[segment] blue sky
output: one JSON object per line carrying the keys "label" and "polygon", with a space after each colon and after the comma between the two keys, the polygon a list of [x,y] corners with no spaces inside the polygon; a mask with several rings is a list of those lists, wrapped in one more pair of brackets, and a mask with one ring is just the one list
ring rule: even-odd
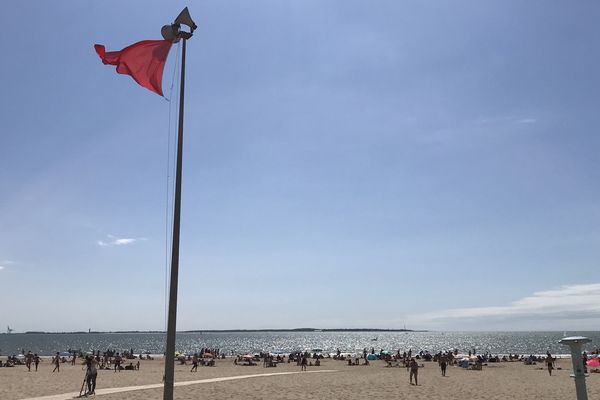
{"label": "blue sky", "polygon": [[[598,135],[600,7],[596,2],[494,1],[214,1],[195,2],[27,1],[3,4],[0,22],[8,34],[0,36],[2,86],[0,166],[0,324],[22,331],[165,329],[166,211],[169,137],[175,134],[176,105],[136,85],[134,81],[102,64],[92,48],[97,42],[115,51],[142,39],[160,39],[160,28],[187,6],[199,27],[188,46],[181,256],[178,329],[365,327],[455,330],[599,329],[600,317],[600,157],[600,139]],[[177,52],[173,47],[164,75],[165,94],[169,95]]]}

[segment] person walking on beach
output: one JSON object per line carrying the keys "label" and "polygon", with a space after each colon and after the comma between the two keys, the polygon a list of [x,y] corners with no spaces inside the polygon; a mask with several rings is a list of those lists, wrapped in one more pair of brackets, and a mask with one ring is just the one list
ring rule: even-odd
{"label": "person walking on beach", "polygon": [[119,353],[116,353],[115,360],[114,372],[117,372],[117,369],[120,373],[121,369],[121,363],[122,359]]}
{"label": "person walking on beach", "polygon": [[35,372],[36,371],[37,373],[38,369],[38,366],[40,362],[40,358],[37,354],[36,352],[34,355]]}
{"label": "person walking on beach", "polygon": [[552,375],[552,371],[554,368],[553,363],[554,365],[554,360],[550,353],[547,353],[546,363],[547,365],[548,372],[550,376]]}
{"label": "person walking on beach", "polygon": [[190,371],[191,372],[197,372],[198,364],[198,354],[196,353],[194,353],[192,360],[193,365]]}
{"label": "person walking on beach", "polygon": [[440,365],[442,376],[445,377],[446,375],[447,362],[445,356],[442,356],[440,361]]}
{"label": "person walking on beach", "polygon": [[29,373],[31,370],[31,365],[33,361],[33,356],[31,352],[32,351],[28,351],[27,355],[25,356],[25,360],[26,366]]}
{"label": "person walking on beach", "polygon": [[60,356],[58,351],[55,356],[53,362],[54,360],[55,367],[52,372],[56,372],[54,371],[60,372]]}
{"label": "person walking on beach", "polygon": [[306,355],[302,355],[301,364],[301,371],[306,371],[307,367],[307,359]]}
{"label": "person walking on beach", "polygon": [[412,380],[414,375],[415,384],[418,386],[418,368],[419,368],[418,364],[414,358],[411,358],[409,365],[410,370],[409,379],[411,385],[413,384]]}

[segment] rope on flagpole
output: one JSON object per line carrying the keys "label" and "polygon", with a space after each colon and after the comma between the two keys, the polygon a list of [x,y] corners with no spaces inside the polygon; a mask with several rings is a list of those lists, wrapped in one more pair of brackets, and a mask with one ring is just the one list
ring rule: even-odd
{"label": "rope on flagpole", "polygon": [[[169,91],[169,96],[168,98],[163,96],[164,98],[167,102],[171,102],[173,89],[175,80],[176,73],[178,72],[178,68],[180,56],[181,43],[177,43],[177,48],[176,52],[175,63],[173,67],[173,71]],[[169,109],[169,119],[171,116],[171,109]],[[170,129],[170,124],[169,127]]]}
{"label": "rope on flagpole", "polygon": [[[172,97],[175,79],[179,77],[178,69],[179,63],[181,45],[178,44],[169,91],[169,98],[164,97],[169,103],[167,142],[166,187],[165,218],[165,266],[164,289],[164,330],[167,331],[168,305],[168,290],[170,270],[170,266],[171,250],[168,244],[172,241],[170,225],[171,225],[173,209],[174,181],[172,178],[173,172],[175,169],[175,157],[171,154],[175,152],[175,145],[172,138],[172,112],[173,106]],[[177,102],[178,95],[175,99]]]}

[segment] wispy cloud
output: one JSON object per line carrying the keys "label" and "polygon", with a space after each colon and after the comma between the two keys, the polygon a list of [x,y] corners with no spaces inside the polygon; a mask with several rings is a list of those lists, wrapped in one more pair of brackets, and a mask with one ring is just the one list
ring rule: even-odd
{"label": "wispy cloud", "polygon": [[534,118],[523,118],[518,120],[517,123],[522,124],[530,124],[535,123],[538,121]]}
{"label": "wispy cloud", "polygon": [[483,116],[478,118],[473,122],[476,124],[502,124],[502,125],[514,123],[521,124],[532,124],[537,122],[537,119],[533,117],[513,116],[495,116],[489,117]]}
{"label": "wispy cloud", "polygon": [[15,264],[15,262],[10,260],[1,260],[0,263],[0,270],[2,270],[6,268],[6,266]]}
{"label": "wispy cloud", "polygon": [[120,238],[109,234],[107,236],[108,240],[98,240],[97,243],[99,246],[103,247],[122,246],[131,245],[137,242],[147,240],[146,238]]}
{"label": "wispy cloud", "polygon": [[446,310],[415,316],[420,322],[437,322],[457,320],[469,320],[503,318],[515,318],[548,319],[596,318],[600,317],[600,283],[592,283],[590,284],[566,285],[557,289],[535,292],[531,295],[515,301],[507,305],[484,307],[463,308]]}

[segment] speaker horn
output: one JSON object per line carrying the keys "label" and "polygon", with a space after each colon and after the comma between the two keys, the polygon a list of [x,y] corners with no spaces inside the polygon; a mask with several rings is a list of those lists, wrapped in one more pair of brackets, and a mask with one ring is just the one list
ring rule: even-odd
{"label": "speaker horn", "polygon": [[180,40],[179,33],[179,29],[178,25],[174,24],[172,25],[164,25],[161,30],[161,33],[164,39],[170,41],[174,43],[176,43]]}
{"label": "speaker horn", "polygon": [[183,24],[187,26],[191,29],[191,34],[197,27],[197,26],[192,19],[189,13],[189,11],[187,7],[185,7],[177,17],[174,22],[176,23],[174,24]]}

